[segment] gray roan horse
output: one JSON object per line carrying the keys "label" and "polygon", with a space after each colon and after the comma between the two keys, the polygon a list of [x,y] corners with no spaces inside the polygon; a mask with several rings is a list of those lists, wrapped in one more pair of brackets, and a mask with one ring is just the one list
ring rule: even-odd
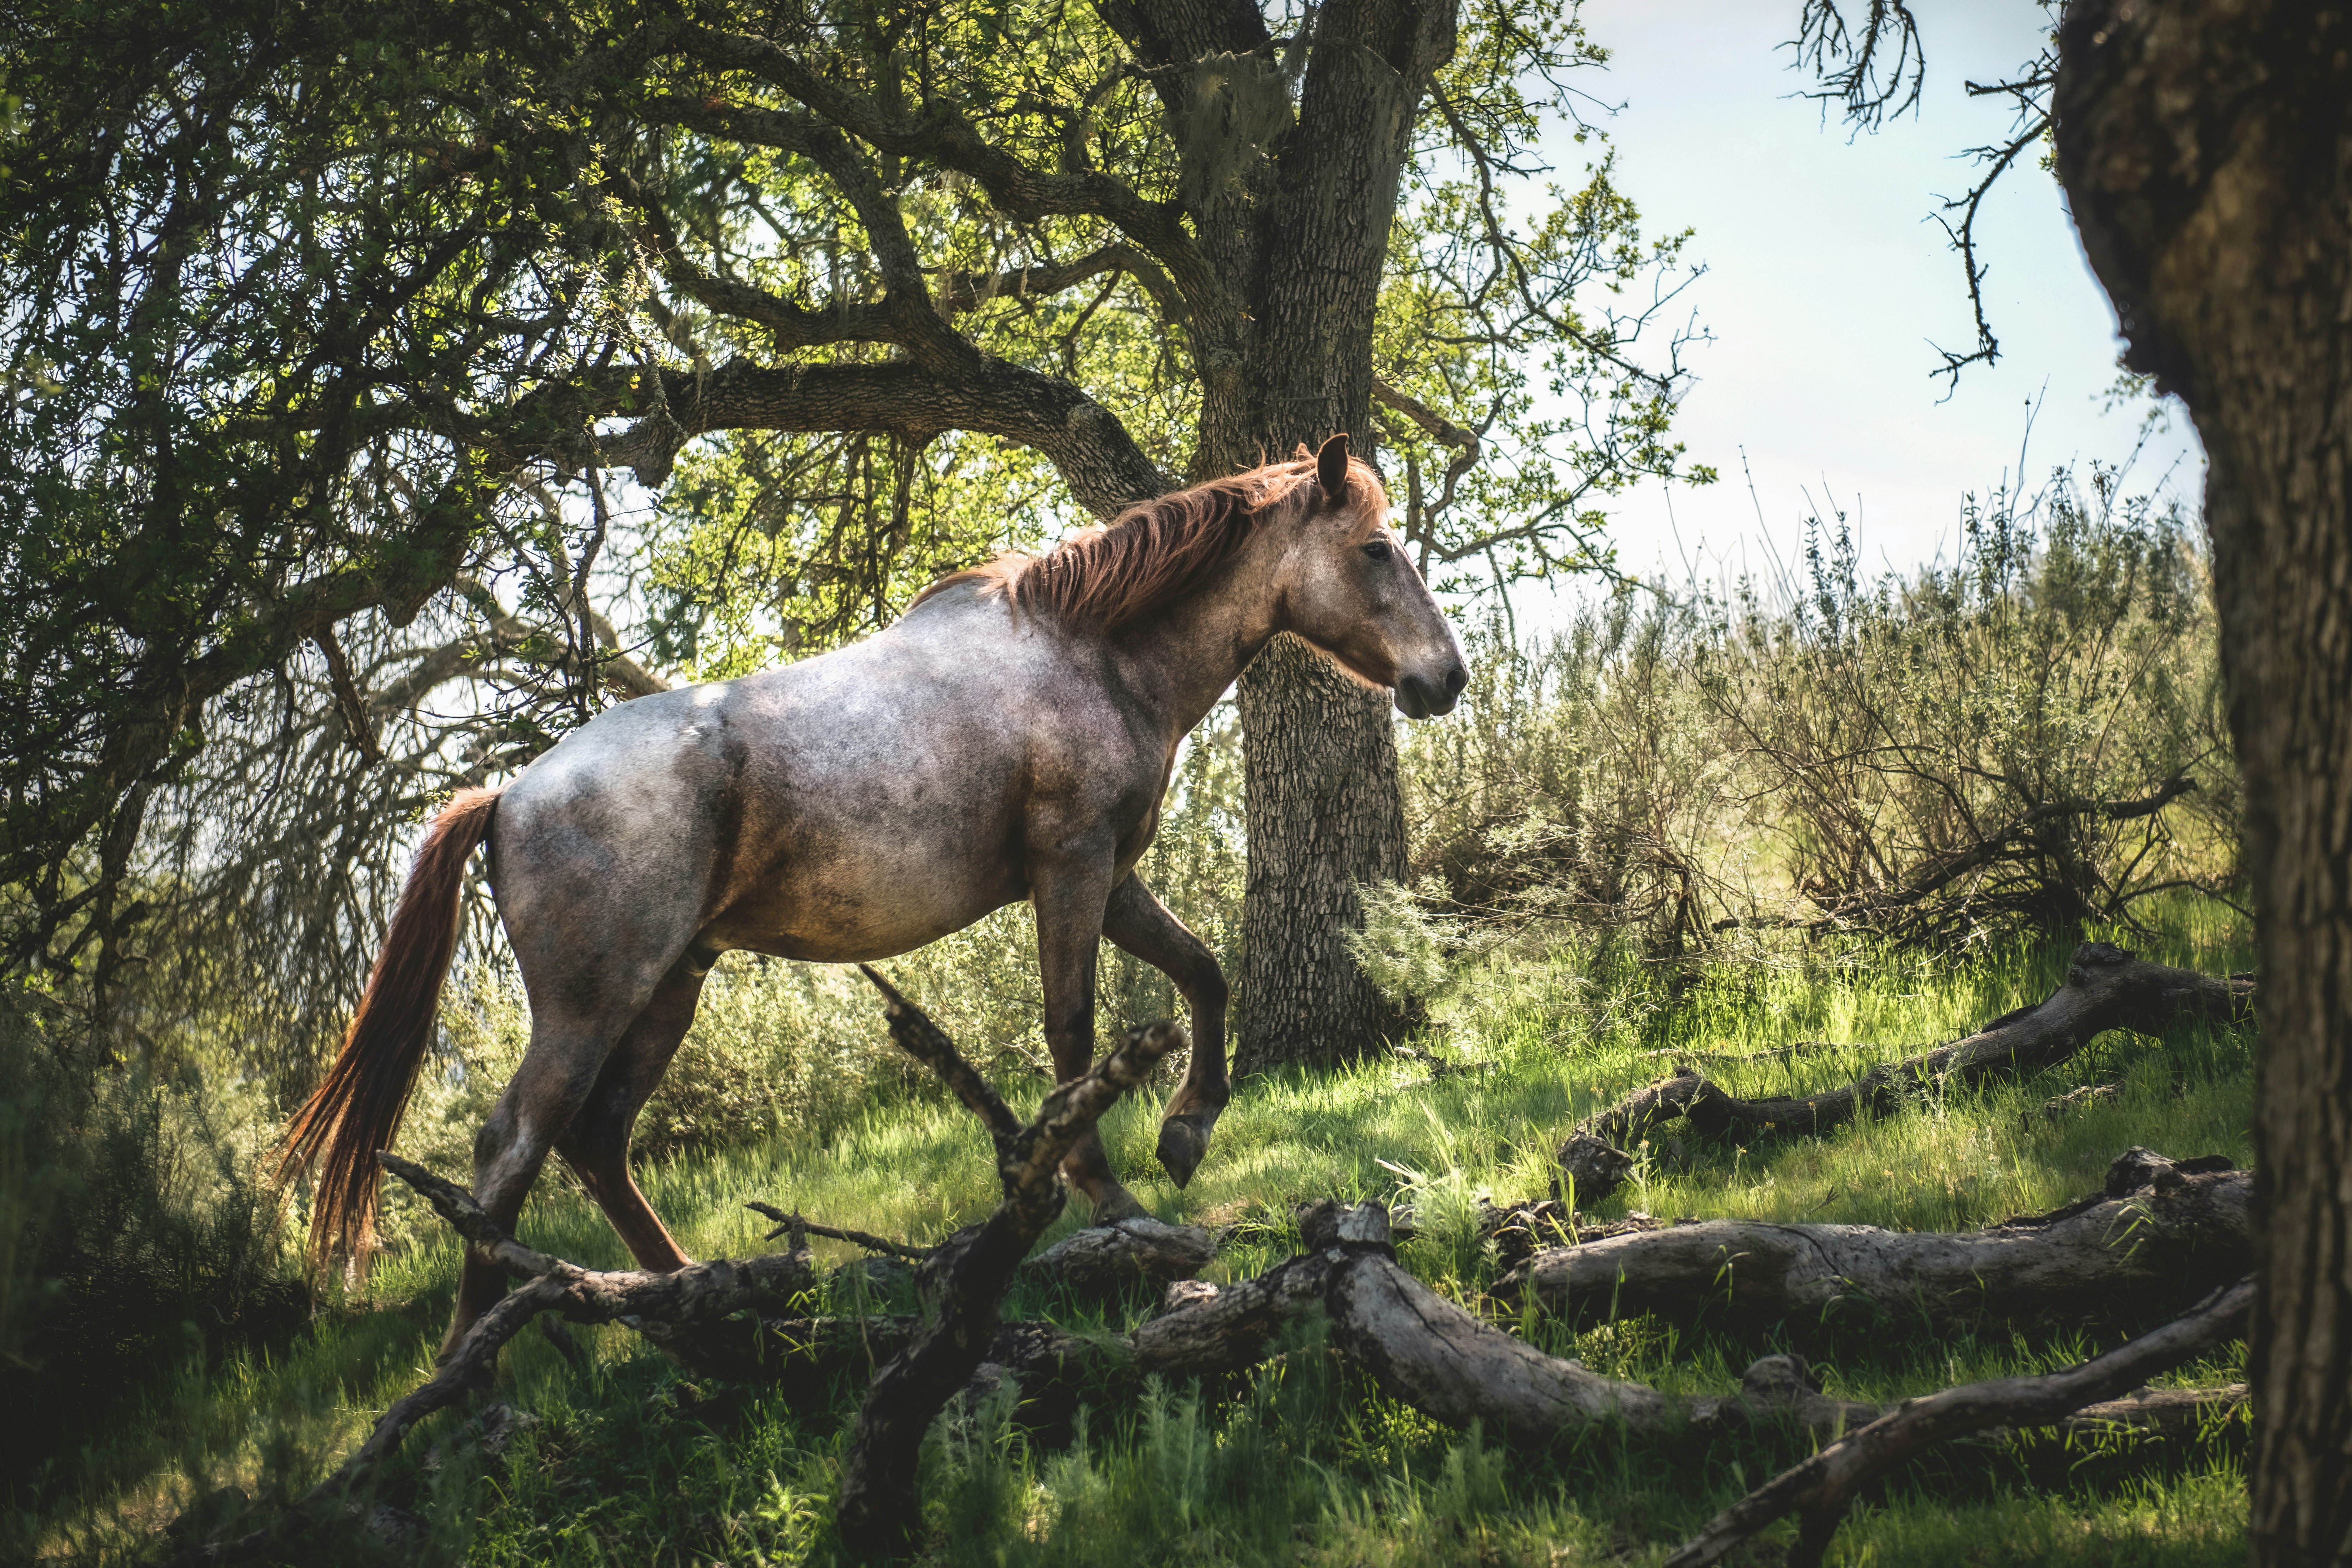
{"label": "gray roan horse", "polygon": [[[465,863],[480,842],[533,1019],[528,1052],[476,1140],[474,1191],[492,1219],[509,1229],[551,1148],[573,1168],[643,1268],[670,1271],[689,1262],[635,1184],[626,1159],[633,1123],[689,1026],[705,974],[730,948],[824,963],[880,959],[919,947],[1024,898],[1035,910],[1047,1042],[1064,1081],[1090,1066],[1099,936],[1167,973],[1190,1006],[1194,1044],[1189,1073],[1165,1111],[1158,1153],[1180,1185],[1194,1173],[1230,1093],[1223,1046],[1227,987],[1213,955],[1132,872],[1154,836],[1178,745],[1274,635],[1295,632],[1416,718],[1450,710],[1467,679],[1457,640],[1384,519],[1384,491],[1340,436],[1307,455],[1148,501],[1038,558],[1008,557],[936,583],[895,626],[866,641],[776,670],[628,700],[570,734],[501,790],[462,792],[431,824],[362,1001],[329,1076],[291,1122],[279,1169],[289,1174],[319,1164],[310,1243],[319,1262],[369,1247],[378,1179],[375,1152],[390,1147],[427,1048],[454,940]],[[1064,1166],[1101,1219],[1140,1211],[1090,1133]],[[446,1352],[504,1289],[499,1270],[469,1256]]]}

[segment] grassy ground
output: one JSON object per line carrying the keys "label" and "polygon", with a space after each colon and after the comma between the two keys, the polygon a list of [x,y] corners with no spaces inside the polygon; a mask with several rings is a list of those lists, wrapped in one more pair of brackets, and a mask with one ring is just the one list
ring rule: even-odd
{"label": "grassy ground", "polygon": [[[1288,1202],[1328,1194],[1411,1200],[1424,1227],[1402,1259],[1447,1293],[1473,1298],[1495,1271],[1468,1226],[1477,1199],[1540,1195],[1550,1146],[1576,1119],[1668,1069],[1671,1052],[1748,1053],[1807,1039],[1852,1044],[1780,1061],[1706,1063],[1735,1092],[1825,1087],[2046,994],[2063,975],[2066,946],[1995,952],[1964,963],[1811,952],[1670,971],[1584,956],[1496,957],[1444,1005],[1429,1043],[1479,1069],[1429,1083],[1424,1068],[1382,1058],[1347,1071],[1245,1082],[1193,1187],[1179,1194],[1150,1161],[1156,1104],[1121,1105],[1104,1127],[1115,1163],[1161,1217],[1244,1227],[1214,1272],[1246,1277],[1289,1254]],[[1024,1433],[1001,1405],[944,1426],[928,1459],[925,1496],[940,1563],[1646,1563],[1802,1447],[1653,1450],[1604,1433],[1535,1453],[1437,1427],[1306,1344],[1213,1399],[1173,1389],[1045,1442]],[[849,1396],[815,1416],[757,1394],[693,1386],[623,1330],[583,1333],[592,1364],[577,1372],[535,1336],[509,1350],[502,1395],[536,1422],[490,1454],[475,1422],[446,1415],[414,1436],[399,1486],[428,1531],[399,1558],[491,1563],[821,1562]],[[2192,1028],[2163,1040],[2112,1034],[2043,1079],[1950,1096],[1915,1113],[1749,1148],[1659,1142],[1633,1185],[1594,1212],[1814,1219],[1929,1229],[1973,1226],[2079,1196],[2126,1145],[2250,1161],[2251,1038]],[[152,1531],[193,1506],[208,1520],[311,1482],[427,1367],[448,1305],[457,1250],[434,1237],[383,1260],[362,1296],[331,1305],[293,1342],[152,1391],[143,1419],[57,1463],[41,1504],[19,1480],[0,1556],[119,1561],[152,1548]],[[2218,1441],[2162,1473],[2033,1445],[1977,1447],[1922,1466],[1842,1531],[1832,1560],[1848,1563],[2209,1563],[2242,1558],[2245,1507],[2233,1447]],[[756,1251],[764,1225],[740,1205],[758,1197],[835,1223],[927,1241],[986,1212],[993,1174],[967,1114],[919,1098],[876,1108],[818,1147],[751,1147],[646,1172],[647,1194],[698,1257]],[[1838,1341],[1806,1340],[1832,1391],[1871,1400],[2067,1363],[2095,1347],[2085,1331],[1936,1333],[1896,1321]],[[1689,1391],[1734,1388],[1740,1368],[1787,1334],[1674,1329],[1640,1318],[1583,1329],[1531,1324],[1539,1342],[1605,1373]],[[531,1244],[593,1266],[626,1261],[593,1208],[551,1180],[521,1225]],[[2185,905],[2147,955],[2218,973],[2252,963],[2243,929]],[[2043,1100],[2088,1080],[2120,1078],[2119,1099],[2056,1121],[2039,1114]],[[2227,1382],[2238,1370],[2229,1356],[2180,1374],[2189,1383]],[[1016,1299],[1013,1314],[1064,1310],[1061,1302]],[[352,1560],[371,1549],[357,1532],[331,1551]]]}

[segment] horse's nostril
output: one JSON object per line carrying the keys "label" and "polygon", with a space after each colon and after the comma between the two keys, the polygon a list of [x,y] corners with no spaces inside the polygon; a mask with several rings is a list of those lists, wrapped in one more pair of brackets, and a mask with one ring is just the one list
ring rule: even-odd
{"label": "horse's nostril", "polygon": [[1468,677],[1466,668],[1457,661],[1449,670],[1445,681],[1445,695],[1448,700],[1457,697],[1466,687]]}

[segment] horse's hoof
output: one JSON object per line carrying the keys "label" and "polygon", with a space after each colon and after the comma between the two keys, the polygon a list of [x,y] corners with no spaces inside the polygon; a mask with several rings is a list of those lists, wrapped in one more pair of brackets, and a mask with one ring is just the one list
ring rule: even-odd
{"label": "horse's hoof", "polygon": [[1158,1159],[1179,1188],[1186,1187],[1206,1154],[1215,1117],[1193,1112],[1169,1117],[1163,1121],[1157,1145]]}

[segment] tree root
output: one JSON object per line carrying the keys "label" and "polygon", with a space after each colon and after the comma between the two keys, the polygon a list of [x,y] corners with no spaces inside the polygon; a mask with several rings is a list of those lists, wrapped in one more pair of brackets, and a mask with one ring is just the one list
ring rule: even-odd
{"label": "tree root", "polygon": [[2186,1016],[2222,1023],[2247,1016],[2255,991],[2252,975],[2218,978],[2147,962],[2105,942],[2086,942],[2076,948],[2064,983],[2044,1001],[1996,1018],[1972,1036],[1874,1069],[1845,1088],[1812,1095],[1741,1099],[1728,1094],[1696,1070],[1653,1083],[1582,1124],[1561,1143],[1558,1158],[1572,1203],[1596,1205],[1622,1185],[1635,1164],[1631,1149],[1654,1125],[1683,1117],[1703,1133],[1748,1141],[1772,1133],[1823,1133],[1863,1114],[1893,1115],[1926,1092],[1979,1083],[1996,1076],[2025,1078],[2070,1058],[2099,1034],[2119,1027],[2154,1033]]}
{"label": "tree root", "polygon": [[[1549,1311],[1653,1312],[1686,1320],[1704,1310],[1728,1310],[1747,1323],[1822,1318],[1859,1309],[1891,1313],[1921,1312],[1941,1324],[2049,1316],[2106,1318],[2166,1301],[2187,1302],[2252,1268],[2252,1177],[2220,1156],[2178,1163],[2137,1147],[2112,1163],[2104,1190],[2047,1215],[2014,1218],[1973,1233],[1912,1233],[1854,1226],[1717,1220],[1663,1226],[1653,1221],[1573,1245],[1547,1245],[1530,1252],[1494,1285],[1493,1295],[1508,1303],[1530,1297]],[[1497,1235],[1543,1233],[1567,1240],[1556,1203],[1549,1215],[1503,1210]]]}

